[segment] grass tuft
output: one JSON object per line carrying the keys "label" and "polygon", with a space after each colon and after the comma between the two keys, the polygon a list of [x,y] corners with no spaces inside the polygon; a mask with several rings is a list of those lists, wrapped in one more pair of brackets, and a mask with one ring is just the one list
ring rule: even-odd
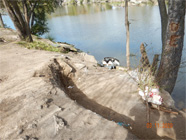
{"label": "grass tuft", "polygon": [[27,48],[28,49],[34,49],[43,50],[55,52],[61,52],[61,48],[59,47],[55,47],[51,45],[41,42],[37,41],[35,41],[31,43],[25,42],[26,41],[21,41],[16,44],[22,45],[22,46]]}

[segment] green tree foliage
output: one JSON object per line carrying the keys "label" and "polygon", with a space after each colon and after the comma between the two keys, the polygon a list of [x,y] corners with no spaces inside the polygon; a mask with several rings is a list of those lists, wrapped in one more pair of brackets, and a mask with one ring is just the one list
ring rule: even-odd
{"label": "green tree foliage", "polygon": [[[34,41],[32,39],[31,33],[38,34],[42,35],[41,34],[48,30],[46,26],[46,13],[51,13],[53,10],[55,3],[55,1],[51,0],[3,0],[3,3],[10,17],[11,18],[18,33],[20,38],[29,42],[30,42]],[[31,29],[32,27],[32,31]]]}
{"label": "green tree foliage", "polygon": [[38,1],[31,18],[31,21],[30,25],[31,29],[31,33],[35,35],[40,35],[44,34],[44,33],[49,31],[48,27],[47,26],[46,18],[47,14],[51,14],[54,10],[54,9],[56,6],[55,2],[53,0],[50,0],[46,1]]}

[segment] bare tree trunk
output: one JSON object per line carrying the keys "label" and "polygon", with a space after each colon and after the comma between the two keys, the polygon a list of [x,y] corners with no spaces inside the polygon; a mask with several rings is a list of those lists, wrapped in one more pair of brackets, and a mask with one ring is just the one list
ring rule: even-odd
{"label": "bare tree trunk", "polygon": [[16,29],[21,40],[25,40],[29,42],[33,42],[32,37],[30,31],[29,33],[30,28],[28,27],[29,23],[27,23],[28,21],[22,14],[19,7],[17,3],[17,1],[11,1],[3,0],[4,5],[7,10],[9,15],[13,22]]}
{"label": "bare tree trunk", "polygon": [[173,90],[176,82],[178,72],[181,60],[182,53],[183,47],[184,33],[185,13],[185,1],[183,0],[171,0],[169,1],[168,14],[168,21],[166,30],[166,34],[165,45],[163,49],[164,50],[161,57],[160,68],[159,66],[158,73],[156,79],[161,87],[163,88],[170,93],[172,93]]}
{"label": "bare tree trunk", "polygon": [[1,12],[0,14],[0,26],[3,28],[5,28],[2,17]]}
{"label": "bare tree trunk", "polygon": [[126,34],[127,39],[126,40],[126,51],[127,65],[128,70],[130,67],[130,35],[129,28],[128,13],[128,0],[125,0],[125,20]]}
{"label": "bare tree trunk", "polygon": [[30,18],[28,14],[30,14],[28,12],[28,8],[26,2],[26,0],[23,1],[23,5],[24,9],[23,7],[24,11],[24,15],[26,23],[25,25],[26,33],[28,36],[28,38],[26,38],[30,41],[28,42],[33,42],[31,35],[30,26],[29,27],[30,19]]}

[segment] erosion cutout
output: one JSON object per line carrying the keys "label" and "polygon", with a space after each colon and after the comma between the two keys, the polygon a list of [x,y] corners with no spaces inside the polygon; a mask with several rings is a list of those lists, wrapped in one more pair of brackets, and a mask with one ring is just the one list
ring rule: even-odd
{"label": "erosion cutout", "polygon": [[[122,126],[125,127],[129,131],[136,136],[141,139],[151,139],[155,138],[157,139],[164,138],[168,138],[166,137],[161,137],[157,135],[156,131],[153,130],[153,131],[149,129],[149,134],[145,135],[144,134],[144,129],[139,129],[141,126],[130,118],[113,110],[98,103],[91,99],[90,99],[78,88],[73,80],[76,70],[70,65],[68,65],[68,63],[63,61],[63,60],[58,58],[54,58],[50,64],[45,68],[40,71],[37,72],[32,76],[37,77],[42,77],[47,79],[45,80],[49,80],[53,85],[55,87],[53,88],[58,87],[62,90],[73,100],[83,107],[96,113],[106,119],[118,123],[123,122],[131,125]],[[69,86],[74,87],[72,88],[68,88]],[[62,63],[63,65],[60,64]]]}

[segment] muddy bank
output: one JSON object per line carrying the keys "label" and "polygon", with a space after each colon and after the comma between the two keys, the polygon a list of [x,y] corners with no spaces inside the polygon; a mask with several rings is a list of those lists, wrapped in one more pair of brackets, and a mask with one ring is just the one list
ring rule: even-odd
{"label": "muddy bank", "polygon": [[[63,54],[52,52],[26,49],[15,43],[17,39],[0,43],[0,80],[0,96],[0,138],[3,139],[87,139],[172,139],[185,139],[185,119],[184,114],[175,115],[151,109],[150,120],[153,125],[151,129],[146,127],[146,110],[145,106],[137,92],[137,85],[127,74],[122,71],[112,70],[111,71],[105,68],[98,67],[96,61],[93,56],[90,56],[84,53],[73,53]],[[163,123],[172,123],[174,128],[156,128],[153,124],[158,123],[162,127]],[[118,122],[122,122],[124,127],[117,124]]]}

